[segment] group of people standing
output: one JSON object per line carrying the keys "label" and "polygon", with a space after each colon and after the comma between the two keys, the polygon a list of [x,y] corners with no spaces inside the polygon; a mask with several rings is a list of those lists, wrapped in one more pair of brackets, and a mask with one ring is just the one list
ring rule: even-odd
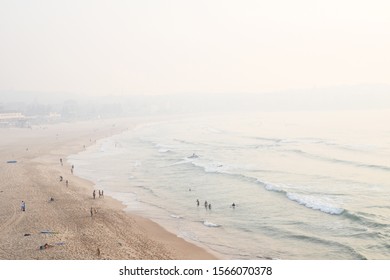
{"label": "group of people standing", "polygon": [[[91,206],[90,213],[92,218],[94,214],[97,214],[97,209],[92,207]],[[98,192],[99,198],[104,197],[104,191],[102,190],[98,190]],[[92,196],[94,200],[96,197],[96,190],[93,190]]]}
{"label": "group of people standing", "polygon": [[[205,200],[204,204],[206,211],[207,209],[211,210],[211,203],[209,203],[206,201]],[[199,199],[198,198],[196,201],[198,208],[200,204]]]}
{"label": "group of people standing", "polygon": [[[207,211],[207,209],[211,210],[211,203],[208,203],[206,200],[204,203],[204,207],[205,207]],[[196,201],[198,208],[200,204],[199,199],[198,198]],[[235,206],[237,205],[233,202],[231,206],[233,208],[237,207]]]}
{"label": "group of people standing", "polygon": [[[98,190],[98,192],[99,198],[104,197],[104,191],[102,190]],[[96,190],[93,190],[93,191],[92,195],[94,200],[96,197]]]}

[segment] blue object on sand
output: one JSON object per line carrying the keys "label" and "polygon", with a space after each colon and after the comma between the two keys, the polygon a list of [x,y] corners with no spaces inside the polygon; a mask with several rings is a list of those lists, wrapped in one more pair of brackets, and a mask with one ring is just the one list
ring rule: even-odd
{"label": "blue object on sand", "polygon": [[44,230],[40,232],[43,234],[56,234],[58,233],[50,230]]}
{"label": "blue object on sand", "polygon": [[17,163],[17,161],[15,160],[11,160],[7,161],[7,163]]}

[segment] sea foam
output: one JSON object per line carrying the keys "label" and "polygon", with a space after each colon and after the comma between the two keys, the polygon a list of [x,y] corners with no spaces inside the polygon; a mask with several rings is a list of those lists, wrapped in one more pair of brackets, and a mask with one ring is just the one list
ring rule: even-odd
{"label": "sea foam", "polygon": [[301,195],[293,193],[286,193],[286,195],[289,199],[298,203],[308,208],[321,211],[328,214],[335,215],[339,215],[343,213],[345,209],[338,207],[336,207],[326,202],[321,200],[321,198],[316,198],[312,196],[306,195]]}
{"label": "sea foam", "polygon": [[203,225],[209,227],[220,227],[220,225],[210,222],[205,220],[204,222],[203,220]]}
{"label": "sea foam", "polygon": [[257,182],[263,184],[266,190],[285,194],[288,199],[306,207],[314,210],[318,210],[328,214],[335,215],[339,215],[343,213],[344,209],[333,205],[326,200],[330,200],[326,197],[318,197],[311,195],[299,194],[290,192],[282,187],[284,186],[264,182],[258,179]]}

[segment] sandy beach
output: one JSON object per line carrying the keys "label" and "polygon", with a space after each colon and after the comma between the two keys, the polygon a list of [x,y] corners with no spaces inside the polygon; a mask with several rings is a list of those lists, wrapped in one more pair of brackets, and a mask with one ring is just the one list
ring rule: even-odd
{"label": "sandy beach", "polygon": [[[98,139],[112,135],[133,127],[137,124],[137,120],[101,120],[84,122],[55,124],[35,126],[31,129],[11,128],[1,128],[0,149],[0,259],[7,260],[62,259],[66,260],[121,259],[180,259],[217,259],[212,254],[168,232],[152,221],[125,212],[122,203],[107,196],[100,198],[96,189],[96,199],[92,198],[93,184],[72,174],[71,168],[66,161],[67,156],[81,151],[86,146],[91,145]],[[22,201],[26,202],[26,211],[21,210]],[[63,165],[59,162],[62,157]]]}

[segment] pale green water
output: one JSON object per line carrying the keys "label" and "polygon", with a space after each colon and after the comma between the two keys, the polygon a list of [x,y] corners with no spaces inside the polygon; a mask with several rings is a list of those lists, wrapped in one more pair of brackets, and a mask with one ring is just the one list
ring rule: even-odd
{"label": "pale green water", "polygon": [[[201,116],[141,125],[134,130],[98,142],[98,145],[68,159],[75,166],[78,174],[93,180],[108,193],[126,203],[129,211],[137,212],[156,221],[179,236],[208,248],[224,258],[235,259],[275,258],[284,259],[390,259],[390,126],[386,123],[390,118],[389,112],[294,112]],[[205,200],[212,204],[211,210],[206,210],[203,204]],[[195,152],[198,158],[187,158]],[[234,209],[230,206],[233,202],[238,206]],[[201,206],[195,205],[198,198]]]}

